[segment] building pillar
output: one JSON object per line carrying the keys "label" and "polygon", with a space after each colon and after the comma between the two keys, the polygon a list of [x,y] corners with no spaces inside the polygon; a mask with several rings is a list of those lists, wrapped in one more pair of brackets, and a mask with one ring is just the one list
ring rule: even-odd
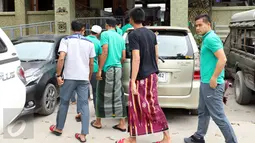
{"label": "building pillar", "polygon": [[[20,25],[27,24],[28,21],[26,3],[27,0],[16,0],[14,1],[15,3],[15,18],[16,16],[15,20],[17,21],[15,21],[16,25]],[[23,36],[28,35],[28,31],[26,27],[22,26],[21,25],[19,32],[18,31],[14,34],[19,37],[20,35],[20,37]]]}
{"label": "building pillar", "polygon": [[15,0],[15,10],[16,24],[18,25],[23,24],[27,24],[27,20],[26,5],[26,0]]}
{"label": "building pillar", "polygon": [[55,12],[55,33],[58,34],[70,34],[72,33],[71,28],[71,23],[75,18],[75,0],[54,0]]}
{"label": "building pillar", "polygon": [[188,0],[170,0],[170,20],[171,26],[186,27],[188,27]]}
{"label": "building pillar", "polygon": [[0,12],[3,12],[3,0],[0,0]]}
{"label": "building pillar", "polygon": [[90,0],[90,6],[91,8],[95,8],[102,9],[103,11],[104,7],[104,0]]}

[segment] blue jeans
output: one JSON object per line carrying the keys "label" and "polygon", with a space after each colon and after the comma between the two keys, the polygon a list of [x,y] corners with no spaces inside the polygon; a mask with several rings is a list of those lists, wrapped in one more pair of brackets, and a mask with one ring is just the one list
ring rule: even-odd
{"label": "blue jeans", "polygon": [[[71,102],[76,102],[76,97],[77,93],[78,92],[74,91],[72,97],[71,98]],[[90,96],[90,89],[89,87],[88,95]]]}
{"label": "blue jeans", "polygon": [[209,84],[201,83],[200,90],[199,104],[198,111],[198,128],[196,133],[195,134],[196,137],[200,138],[205,136],[207,132],[210,120],[210,117],[212,117],[213,121],[217,124],[225,138],[226,143],[237,143],[237,139],[233,129],[225,114],[224,109],[223,99],[223,95],[225,88],[224,89],[225,84],[219,84],[216,88],[216,89],[211,88]]}
{"label": "blue jeans", "polygon": [[[90,81],[92,87],[93,97],[93,101],[95,112],[96,110],[96,94],[97,82],[96,77],[96,73],[95,71],[92,75],[92,77]],[[71,98],[71,102],[76,102],[76,98],[75,97],[76,93],[74,90],[73,96]],[[80,103],[77,103],[77,113],[79,113],[79,107],[78,104]],[[90,88],[88,92],[88,93],[90,97]]]}
{"label": "blue jeans", "polygon": [[76,102],[76,94],[77,94],[74,90],[72,97],[71,98],[71,102]]}
{"label": "blue jeans", "polygon": [[77,93],[78,98],[76,99],[78,100],[79,112],[81,113],[81,117],[82,129],[81,134],[85,134],[85,135],[89,133],[89,121],[90,115],[88,102],[88,98],[89,82],[87,81],[69,80],[65,80],[64,83],[60,89],[60,104],[57,116],[57,124],[56,128],[62,130],[63,130],[66,119],[67,114],[70,100],[73,95],[74,91],[78,92]]}

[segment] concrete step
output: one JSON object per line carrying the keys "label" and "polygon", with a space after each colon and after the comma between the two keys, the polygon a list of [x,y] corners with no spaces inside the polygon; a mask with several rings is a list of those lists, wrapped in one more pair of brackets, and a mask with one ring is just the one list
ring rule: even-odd
{"label": "concrete step", "polygon": [[216,30],[216,33],[221,34],[227,34],[231,31],[229,30]]}
{"label": "concrete step", "polygon": [[215,29],[218,30],[229,30],[229,29],[228,25],[216,25]]}

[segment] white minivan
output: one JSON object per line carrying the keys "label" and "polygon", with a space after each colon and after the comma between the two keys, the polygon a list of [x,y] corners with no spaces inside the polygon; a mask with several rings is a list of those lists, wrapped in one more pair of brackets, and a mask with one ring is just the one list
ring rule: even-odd
{"label": "white minivan", "polygon": [[2,29],[0,27],[0,134],[2,134],[6,126],[16,119],[16,117],[20,114],[24,107],[26,96],[26,91],[25,84],[26,82],[23,68],[19,65],[21,65],[21,63],[16,52],[16,50],[12,43],[8,37]]}

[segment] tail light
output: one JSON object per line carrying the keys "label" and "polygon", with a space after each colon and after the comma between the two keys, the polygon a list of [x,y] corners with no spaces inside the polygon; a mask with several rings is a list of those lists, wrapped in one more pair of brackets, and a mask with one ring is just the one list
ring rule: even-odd
{"label": "tail light", "polygon": [[17,74],[19,78],[23,83],[25,85],[26,85],[26,81],[24,69],[20,66],[17,68]]}
{"label": "tail light", "polygon": [[200,76],[201,78],[200,73],[200,57],[198,52],[194,54],[195,65],[194,70],[194,76],[193,74],[194,80],[200,80]]}

